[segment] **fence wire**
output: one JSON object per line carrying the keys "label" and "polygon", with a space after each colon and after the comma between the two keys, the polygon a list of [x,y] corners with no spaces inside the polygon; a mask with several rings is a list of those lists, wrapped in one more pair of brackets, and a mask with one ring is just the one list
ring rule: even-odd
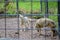
{"label": "fence wire", "polygon": [[[20,20],[19,20],[19,17],[20,16],[18,12],[19,9],[19,4],[18,4],[20,0],[13,1],[16,2],[16,9],[17,11],[16,11],[16,14],[12,14],[12,15],[6,13],[6,1],[4,2],[5,3],[4,7],[5,11],[4,11],[5,14],[0,14],[0,16],[4,16],[4,20],[5,20],[5,28],[0,28],[0,30],[5,30],[5,38],[7,38],[7,30],[17,30],[17,33],[16,34],[18,34],[18,40],[22,40],[20,39],[21,37],[20,36],[21,36],[21,33],[20,30],[24,30],[25,28],[20,28],[20,26],[19,26],[20,24],[19,24]],[[40,16],[40,15],[43,15],[44,17],[48,17],[48,16],[57,16],[60,15],[60,14],[48,14],[48,2],[47,2],[48,0],[39,0],[41,5],[40,5],[41,6],[40,8],[41,8],[41,13],[42,13],[42,1],[44,1],[45,2],[45,14],[32,14],[32,11],[33,11],[33,5],[32,5],[33,4],[33,0],[31,0],[31,13],[30,14],[23,14],[23,16],[31,16],[32,19],[32,16]],[[16,24],[17,25],[17,28],[7,28],[7,16],[17,16],[17,24]],[[33,40],[33,34],[34,34],[34,30],[39,30],[35,28],[35,29],[33,28],[33,21],[31,21],[31,28],[28,28],[27,30],[31,30],[31,34],[29,36],[31,35],[30,39]],[[49,39],[46,39],[46,36],[45,36],[44,40],[49,40]],[[41,39],[38,38],[38,39],[34,39],[34,40],[41,40]],[[49,29],[45,29],[45,34],[46,34],[46,30],[49,30]],[[51,40],[54,40],[50,36]],[[58,31],[57,34],[60,34]],[[57,30],[57,29],[53,29],[53,30]],[[27,36],[28,34],[24,36]],[[26,2],[28,2],[27,0]],[[53,1],[51,0],[51,1]],[[54,1],[56,1],[54,0]],[[45,22],[46,23],[46,22]],[[44,25],[45,26],[45,25]],[[39,28],[40,29],[40,28]],[[42,29],[41,29],[42,30]],[[25,40],[25,39],[24,39]],[[43,40],[43,39],[42,40]]]}

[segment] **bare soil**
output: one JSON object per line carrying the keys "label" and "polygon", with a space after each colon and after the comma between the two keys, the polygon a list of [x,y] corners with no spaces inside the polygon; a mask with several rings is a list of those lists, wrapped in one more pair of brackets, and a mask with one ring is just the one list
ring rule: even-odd
{"label": "bare soil", "polygon": [[[27,31],[21,31],[21,30],[19,30],[19,34],[18,33],[16,33],[18,31],[18,22],[17,21],[18,19],[17,18],[6,18],[6,32],[5,32],[5,19],[3,18],[3,19],[0,19],[0,38],[1,40],[5,40],[5,39],[1,39],[1,38],[5,38],[5,35],[6,35],[6,38],[10,38],[10,39],[6,39],[6,40],[10,40],[10,39],[14,40],[13,39],[15,40],[18,39],[18,35],[19,35],[19,40],[60,40],[58,39],[58,36],[56,36],[56,38],[53,38],[51,36],[44,36],[44,35],[39,36],[39,33],[36,30],[27,30]],[[33,22],[33,27],[35,22]],[[19,25],[21,27],[21,26]],[[44,32],[43,33],[44,33]],[[6,34],[5,34],[6,33]]]}

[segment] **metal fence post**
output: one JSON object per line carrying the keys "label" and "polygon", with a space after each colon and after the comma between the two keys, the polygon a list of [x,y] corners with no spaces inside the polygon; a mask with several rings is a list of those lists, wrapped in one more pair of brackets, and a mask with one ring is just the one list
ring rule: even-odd
{"label": "metal fence post", "polygon": [[41,10],[41,14],[42,12],[42,0],[40,0],[40,4],[41,8],[40,6]]}
{"label": "metal fence post", "polygon": [[16,11],[17,16],[17,20],[18,30],[18,40],[19,40],[19,35],[20,37],[19,32],[19,17],[18,8],[19,10],[18,1],[20,0],[16,0],[16,9],[17,13]]}
{"label": "metal fence post", "polygon": [[6,5],[7,7],[6,2],[8,0],[4,0],[6,1],[3,3],[5,3],[4,7],[5,19],[5,39],[7,35],[6,30]]}
{"label": "metal fence post", "polygon": [[[31,40],[32,40],[33,36],[33,25],[32,27],[33,24],[31,20]],[[33,4],[33,0],[31,0],[31,18],[32,16],[33,9],[32,6],[33,8],[32,2]]]}
{"label": "metal fence post", "polygon": [[60,40],[60,0],[58,0],[58,26],[59,38]]}
{"label": "metal fence post", "polygon": [[[45,0],[45,16],[43,17],[48,18],[49,14],[48,16],[48,0]],[[46,31],[45,29],[45,33],[46,35]],[[47,26],[45,25],[44,25],[45,27]],[[46,25],[46,20],[45,23]],[[46,36],[45,39],[46,40]]]}
{"label": "metal fence post", "polygon": [[45,17],[46,17],[50,16],[48,14],[48,0],[45,0]]}

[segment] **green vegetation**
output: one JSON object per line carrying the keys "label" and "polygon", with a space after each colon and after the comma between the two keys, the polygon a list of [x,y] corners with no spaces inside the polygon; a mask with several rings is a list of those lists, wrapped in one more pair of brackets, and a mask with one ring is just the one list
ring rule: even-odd
{"label": "green vegetation", "polygon": [[[19,4],[19,10],[18,11],[19,11],[19,13],[25,13],[28,14],[31,13],[31,9],[32,9],[32,13],[34,13],[37,14],[38,12],[39,14],[45,14],[45,2],[42,2],[43,4],[42,4],[42,13],[41,13],[41,5],[40,2],[34,2],[32,3],[32,8],[31,8],[31,2],[26,2],[26,1],[29,1],[29,0],[27,0],[23,2],[22,0],[20,0],[18,4]],[[57,14],[57,2],[48,2],[48,13],[50,13],[50,14]],[[16,2],[10,2],[9,5],[6,8],[7,9],[7,12],[8,14],[16,14]],[[58,26],[58,23],[57,23],[58,19],[57,19],[58,17],[57,16],[50,15],[49,18],[53,19],[56,22],[56,24]],[[2,10],[4,10],[4,3],[2,3],[2,2],[0,3],[0,13]],[[33,16],[33,18],[39,18],[39,17],[43,17],[43,16]],[[39,1],[39,0],[33,0],[33,1]],[[16,0],[13,0],[13,1],[16,1]],[[2,0],[3,1],[3,0]],[[31,0],[30,0],[31,1]]]}
{"label": "green vegetation", "polygon": [[[42,6],[42,13],[41,12],[41,6],[40,2],[33,2],[32,5],[32,9],[31,7],[31,2],[27,2],[19,1],[19,13],[23,12],[24,13],[28,14],[31,13],[31,8],[32,10],[32,13],[38,13],[43,14],[45,13],[45,2],[41,2],[43,3]],[[57,14],[57,2],[48,2],[48,11],[52,14]],[[12,3],[8,3],[10,4],[6,7],[8,15],[9,14],[16,14],[16,2],[10,2]],[[56,21],[57,23],[57,16],[50,16],[48,17]],[[4,8],[4,3],[0,3],[0,12],[2,8],[3,10]],[[35,16],[33,16],[36,18],[39,18]],[[17,0],[15,0],[15,1],[16,1]]]}
{"label": "green vegetation", "polygon": [[[31,9],[31,2],[19,2],[19,10],[22,9],[24,11],[30,11]],[[9,5],[7,7],[8,11],[10,11],[9,14],[10,12],[12,13],[14,12],[11,12],[11,11],[16,10],[16,2],[11,2],[13,3],[9,3]],[[41,9],[40,2],[33,2],[32,4],[32,8],[33,12],[35,10],[40,10]],[[54,10],[57,9],[57,2],[50,2],[48,3],[49,9],[53,8]],[[44,1],[42,5],[44,6],[42,6],[42,10],[45,11],[45,4]],[[4,8],[4,3],[0,3],[0,9],[3,8]]]}

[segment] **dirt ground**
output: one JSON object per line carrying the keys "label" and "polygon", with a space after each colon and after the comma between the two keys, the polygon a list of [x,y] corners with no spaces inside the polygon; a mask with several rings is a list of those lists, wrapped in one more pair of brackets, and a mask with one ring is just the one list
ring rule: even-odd
{"label": "dirt ground", "polygon": [[[17,18],[8,18],[6,19],[6,32],[5,32],[5,19],[4,18],[3,19],[0,19],[0,38],[1,40],[10,40],[11,39],[11,40],[17,40],[18,38],[19,37],[19,40],[60,40],[58,39],[58,36],[56,36],[56,38],[53,38],[51,36],[44,36],[44,35],[39,36],[39,33],[38,34],[36,30],[33,30],[33,31],[32,30],[23,31],[19,30],[19,34],[18,33],[16,33],[18,31],[18,22],[17,21],[18,19]],[[34,27],[34,24],[35,22],[32,23]],[[6,35],[6,37],[7,39],[5,39],[5,35]],[[19,25],[20,26],[20,25]],[[31,26],[31,25],[30,25]],[[43,32],[44,33],[44,32]],[[6,34],[5,34],[6,33]],[[19,35],[19,36],[18,36]]]}

